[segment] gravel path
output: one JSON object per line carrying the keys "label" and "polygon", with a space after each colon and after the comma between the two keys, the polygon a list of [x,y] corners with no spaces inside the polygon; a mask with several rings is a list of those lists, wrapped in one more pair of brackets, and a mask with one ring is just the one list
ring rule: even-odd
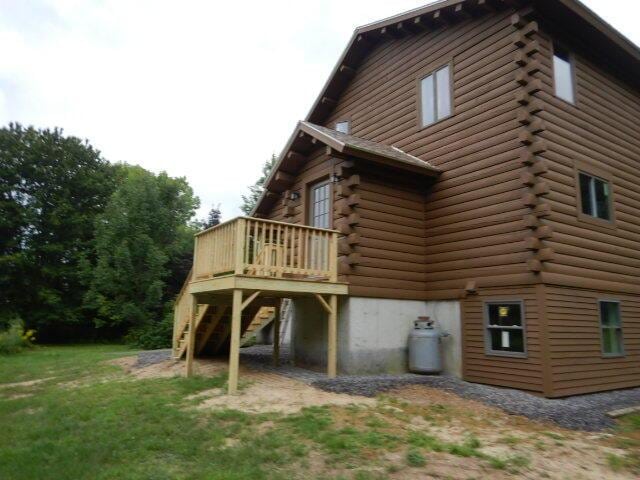
{"label": "gravel path", "polygon": [[[446,376],[428,376],[412,374],[340,377],[335,379],[327,379],[324,374],[295,367],[291,363],[288,351],[284,348],[281,353],[282,365],[278,368],[273,367],[271,363],[272,347],[259,345],[241,349],[241,363],[256,369],[276,372],[287,377],[296,379],[326,391],[371,397],[384,392],[407,385],[420,385],[452,392],[462,397],[500,408],[511,414],[523,415],[533,420],[547,420],[565,428],[589,431],[599,431],[614,426],[613,420],[606,416],[606,412],[627,407],[640,406],[640,388],[592,394],[559,399],[546,399],[521,391],[465,382],[454,377]],[[159,350],[140,353],[136,367],[139,368],[166,360],[170,357],[170,350]]]}

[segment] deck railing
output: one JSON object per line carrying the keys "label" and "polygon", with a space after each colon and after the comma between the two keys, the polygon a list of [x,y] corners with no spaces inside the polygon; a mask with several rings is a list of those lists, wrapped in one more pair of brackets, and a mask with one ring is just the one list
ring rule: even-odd
{"label": "deck railing", "polygon": [[254,218],[240,217],[197,234],[195,244],[193,280],[211,278],[228,274],[268,277],[337,281],[337,256],[338,232],[335,231]]}

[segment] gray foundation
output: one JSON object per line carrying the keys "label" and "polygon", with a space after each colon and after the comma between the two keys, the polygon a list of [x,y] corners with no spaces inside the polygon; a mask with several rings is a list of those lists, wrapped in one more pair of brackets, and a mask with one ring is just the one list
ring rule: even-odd
{"label": "gray foundation", "polygon": [[[458,301],[441,301],[433,302],[347,297],[340,302],[338,325],[338,369],[341,374],[353,375],[407,372],[408,367],[407,352],[408,337],[418,316],[431,316],[442,330],[450,332],[451,336],[444,339],[442,344],[444,373],[461,377],[460,318],[460,306]],[[326,365],[327,339],[327,315],[315,299],[303,298],[294,300],[291,349],[295,364],[314,369],[324,369]]]}

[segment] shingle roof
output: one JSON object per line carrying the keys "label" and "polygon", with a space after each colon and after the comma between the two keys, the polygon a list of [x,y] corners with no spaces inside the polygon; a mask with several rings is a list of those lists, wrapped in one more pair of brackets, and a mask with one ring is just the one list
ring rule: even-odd
{"label": "shingle roof", "polygon": [[349,153],[357,157],[357,151],[387,159],[393,162],[398,162],[419,167],[439,173],[440,171],[429,163],[405,152],[396,147],[382,144],[340,132],[308,122],[302,121],[300,124],[301,129],[342,153]]}
{"label": "shingle roof", "polygon": [[367,161],[402,170],[411,174],[434,178],[438,177],[442,171],[427,162],[405,152],[396,147],[387,145],[364,139],[305,121],[300,121],[296,127],[265,183],[265,189],[251,213],[253,215],[267,204],[268,192],[277,192],[286,188],[282,184],[278,184],[278,171],[289,175],[299,168],[299,157],[303,158],[313,150],[322,144],[326,145],[334,154],[351,159]]}

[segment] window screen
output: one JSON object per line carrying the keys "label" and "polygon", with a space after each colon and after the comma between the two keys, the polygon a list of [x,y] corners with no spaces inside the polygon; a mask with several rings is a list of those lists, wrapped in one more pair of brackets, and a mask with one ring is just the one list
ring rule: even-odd
{"label": "window screen", "polygon": [[330,223],[330,204],[331,184],[327,182],[311,187],[311,226],[319,228],[330,228],[329,221]]}
{"label": "window screen", "polygon": [[573,73],[573,67],[568,52],[555,44],[554,47],[554,54],[553,63],[555,92],[556,96],[568,102],[573,103],[575,102],[574,82]]}
{"label": "window screen", "polygon": [[602,342],[602,350],[604,355],[619,356],[624,354],[622,328],[620,306],[619,302],[605,301],[600,301],[599,304]]}
{"label": "window screen", "polygon": [[427,126],[451,115],[452,111],[451,84],[451,67],[447,65],[421,80],[421,102],[422,126]]}

